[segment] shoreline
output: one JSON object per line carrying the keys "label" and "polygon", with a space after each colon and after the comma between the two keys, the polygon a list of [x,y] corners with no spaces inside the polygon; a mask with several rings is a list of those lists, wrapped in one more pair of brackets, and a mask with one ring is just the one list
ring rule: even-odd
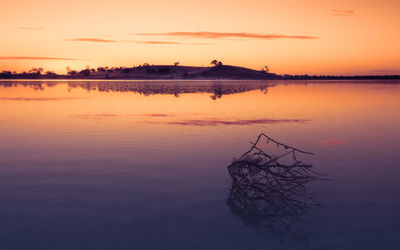
{"label": "shoreline", "polygon": [[17,80],[184,80],[199,80],[203,81],[208,80],[393,80],[400,79],[400,75],[352,75],[348,76],[338,75],[311,75],[305,74],[301,75],[279,74],[271,73],[263,69],[259,71],[242,67],[227,65],[218,65],[211,67],[177,66],[175,65],[149,65],[143,66],[139,66],[130,68],[121,67],[117,68],[100,67],[96,69],[92,69],[88,68],[80,71],[73,70],[69,70],[67,74],[58,74],[48,71],[44,74],[42,68],[34,68],[28,72],[18,73],[7,71],[0,72],[0,80],[12,79]]}
{"label": "shoreline", "polygon": [[0,76],[0,81],[300,81],[305,80],[309,81],[332,80],[340,81],[341,80],[379,80],[400,80],[400,75],[396,75],[392,76],[352,76],[348,77],[342,76],[320,77],[301,77],[287,78],[283,77],[259,79],[249,78],[66,78],[49,78],[45,77],[35,78],[1,78]]}

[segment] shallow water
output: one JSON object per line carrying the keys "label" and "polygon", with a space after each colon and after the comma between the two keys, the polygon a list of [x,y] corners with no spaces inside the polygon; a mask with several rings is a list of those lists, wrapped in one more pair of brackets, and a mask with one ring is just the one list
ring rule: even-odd
{"label": "shallow water", "polygon": [[[0,81],[0,249],[398,249],[400,245],[400,154],[400,81],[302,81],[290,82],[266,81]],[[306,214],[291,221],[289,227],[281,217],[265,218],[259,217],[254,207],[236,208],[229,201],[231,182],[227,169],[232,160],[248,150],[251,142],[262,132],[281,142],[316,153],[303,159],[330,180],[310,183],[307,191],[321,206],[310,209]]]}

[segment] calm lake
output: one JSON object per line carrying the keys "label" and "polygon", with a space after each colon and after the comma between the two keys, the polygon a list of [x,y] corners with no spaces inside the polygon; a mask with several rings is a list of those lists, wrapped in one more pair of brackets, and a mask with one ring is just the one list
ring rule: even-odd
{"label": "calm lake", "polygon": [[[0,249],[9,250],[18,249],[66,249],[316,249],[400,249],[400,81],[172,81],[0,81]],[[239,205],[230,199],[231,179],[227,169],[233,158],[237,158],[247,151],[261,132],[281,142],[316,154],[300,157],[328,180],[315,181],[307,185],[307,195],[313,196],[319,204],[296,216],[289,215],[262,216],[263,207],[251,202]]]}

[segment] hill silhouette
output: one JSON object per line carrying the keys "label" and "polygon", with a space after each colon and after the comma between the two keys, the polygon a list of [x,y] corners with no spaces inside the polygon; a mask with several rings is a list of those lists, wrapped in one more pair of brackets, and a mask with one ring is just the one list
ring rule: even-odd
{"label": "hill silhouette", "polygon": [[258,71],[246,68],[226,65],[218,65],[211,67],[173,66],[175,65],[145,65],[132,68],[118,68],[106,69],[100,68],[95,71],[87,71],[83,72],[81,71],[74,75],[71,75],[78,78],[93,79],[272,79],[277,77],[277,75],[261,71]]}

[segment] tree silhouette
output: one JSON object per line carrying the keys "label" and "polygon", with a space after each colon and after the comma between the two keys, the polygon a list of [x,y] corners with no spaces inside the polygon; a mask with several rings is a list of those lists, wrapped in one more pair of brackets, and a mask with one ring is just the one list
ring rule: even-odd
{"label": "tree silhouette", "polygon": [[79,73],[75,70],[69,70],[67,73],[68,75],[73,76],[77,76],[78,74]]}
{"label": "tree silhouette", "polygon": [[41,73],[42,71],[43,73],[43,68],[39,68],[41,67],[37,68],[33,67],[32,69],[27,72],[30,74],[36,74],[40,75]]}
{"label": "tree silhouette", "polygon": [[89,76],[90,74],[90,69],[86,68],[88,69],[83,70],[82,69],[79,73],[79,75],[85,76]]}
{"label": "tree silhouette", "polygon": [[221,66],[224,64],[220,61],[214,60],[209,64],[212,64],[216,66]]}
{"label": "tree silhouette", "polygon": [[51,71],[47,71],[46,74],[48,76],[56,76],[57,74],[55,72]]}

